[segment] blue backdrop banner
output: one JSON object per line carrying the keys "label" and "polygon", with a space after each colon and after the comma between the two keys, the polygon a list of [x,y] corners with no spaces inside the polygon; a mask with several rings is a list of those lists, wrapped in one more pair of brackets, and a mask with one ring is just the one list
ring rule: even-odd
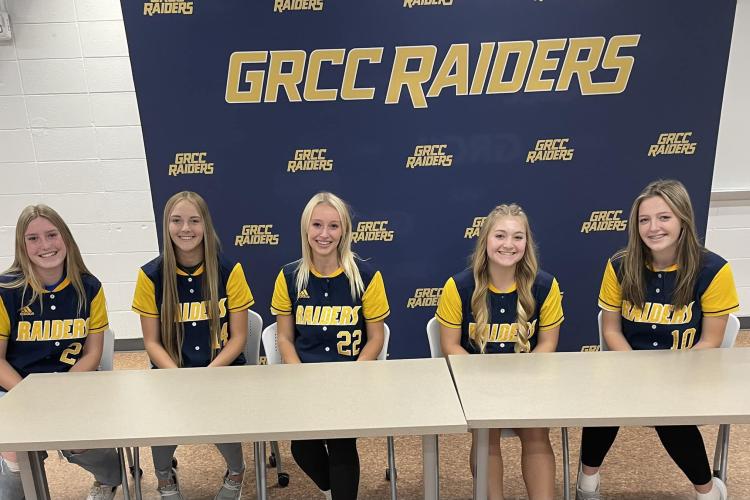
{"label": "blue backdrop banner", "polygon": [[559,350],[587,350],[597,343],[597,296],[606,258],[625,243],[628,212],[635,195],[654,178],[678,178],[691,192],[700,232],[705,232],[719,121],[736,0],[597,0],[174,0],[121,0],[143,130],[157,226],[166,199],[180,189],[196,190],[207,199],[227,256],[243,263],[257,306],[267,324],[273,321],[269,309],[274,280],[281,266],[300,257],[299,219],[305,203],[316,191],[330,190],[350,202],[355,220],[355,251],[382,271],[391,308],[391,358],[429,356],[424,325],[433,314],[445,279],[465,268],[483,217],[498,203],[517,202],[526,209],[539,248],[541,267],[557,277],[564,293],[565,322],[561,330]]}

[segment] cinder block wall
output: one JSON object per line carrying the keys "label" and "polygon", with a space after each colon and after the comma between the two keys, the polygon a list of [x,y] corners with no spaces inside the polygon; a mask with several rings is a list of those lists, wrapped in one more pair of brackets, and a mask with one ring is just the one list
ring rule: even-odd
{"label": "cinder block wall", "polygon": [[[129,311],[137,268],[157,254],[157,241],[141,130],[119,0],[5,0],[13,22],[14,41],[0,45],[0,269],[12,262],[14,227],[19,212],[26,204],[44,202],[56,208],[71,226],[89,267],[104,282],[111,322],[118,339],[141,337],[138,317]],[[731,260],[739,288],[743,315],[750,316],[750,200],[712,203],[707,241],[709,247]],[[732,185],[733,158],[743,158],[731,151],[740,145],[723,139],[729,130],[745,128],[743,122],[750,108],[742,86],[746,84],[750,45],[746,29],[736,25],[714,187],[721,189]],[[739,1],[737,23],[750,27],[747,2]],[[740,105],[727,106],[727,98]]]}
{"label": "cinder block wall", "polygon": [[142,136],[120,6],[118,0],[11,0],[6,3],[11,16],[14,35],[13,43],[0,43],[0,236],[0,267],[5,268],[12,260],[15,223],[22,206],[43,201],[57,209],[69,224],[91,270],[104,282],[111,322],[118,338],[140,337],[139,318],[129,311],[137,268],[157,254],[157,241]]}

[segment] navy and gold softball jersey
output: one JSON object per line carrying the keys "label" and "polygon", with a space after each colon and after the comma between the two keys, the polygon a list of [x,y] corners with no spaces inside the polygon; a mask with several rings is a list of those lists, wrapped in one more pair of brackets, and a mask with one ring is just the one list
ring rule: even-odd
{"label": "navy and gold softball jersey", "polygon": [[[446,282],[439,300],[436,315],[437,320],[447,328],[461,329],[461,346],[470,354],[480,354],[479,348],[475,341],[475,326],[471,305],[471,300],[475,285],[472,270],[467,269],[449,278]],[[515,285],[509,290],[499,290],[490,284],[488,295],[489,299],[490,328],[485,353],[489,354],[514,352],[518,329],[516,319],[518,294]],[[531,350],[537,346],[539,332],[549,331],[561,325],[564,320],[561,294],[557,280],[551,275],[539,269],[532,287],[532,293],[536,303],[536,308],[528,321],[528,333]]]}
{"label": "navy and gold softball jersey", "polygon": [[342,268],[325,277],[312,268],[306,289],[296,293],[296,270],[298,262],[287,264],[281,270],[276,279],[271,308],[272,315],[292,315],[295,323],[295,349],[302,362],[356,361],[367,340],[366,323],[383,321],[390,313],[384,285],[381,273],[363,261],[355,260],[366,290],[358,300],[352,300],[350,283]]}
{"label": "navy and gold softball jersey", "polygon": [[[183,326],[184,334],[182,349],[183,367],[206,367],[211,361],[210,328],[207,305],[203,299],[203,290],[204,266],[200,265],[194,272],[189,273],[177,268],[177,285],[180,320]],[[213,346],[220,349],[224,347],[231,336],[229,329],[229,313],[245,310],[255,303],[240,263],[233,264],[219,256],[219,286],[218,290],[220,319],[220,346]],[[142,267],[139,271],[132,308],[139,315],[152,318],[160,318],[163,289],[162,255]],[[242,353],[234,360],[233,365],[244,365],[247,361]]]}
{"label": "navy and gold softball jersey", "polygon": [[621,313],[623,334],[633,350],[676,349],[689,349],[700,340],[703,316],[710,317],[722,316],[739,310],[739,303],[731,269],[725,259],[707,250],[702,256],[701,266],[694,288],[693,301],[678,310],[671,302],[677,275],[677,265],[663,270],[646,269],[646,290],[644,307],[640,309],[622,298],[620,282],[622,259],[608,260],[602,282],[598,302],[600,308],[608,311]]}
{"label": "navy and gold softball jersey", "polygon": [[[27,288],[24,297],[24,287],[10,289],[0,288],[0,340],[8,341],[6,359],[22,378],[32,373],[67,372],[80,359],[87,335],[102,334],[108,327],[105,296],[101,283],[92,275],[82,274],[84,297],[79,312],[79,300],[76,290],[67,277],[50,291],[44,290],[32,304],[28,304],[31,294],[31,287]],[[17,276],[3,275],[0,280],[6,283],[13,281]]]}

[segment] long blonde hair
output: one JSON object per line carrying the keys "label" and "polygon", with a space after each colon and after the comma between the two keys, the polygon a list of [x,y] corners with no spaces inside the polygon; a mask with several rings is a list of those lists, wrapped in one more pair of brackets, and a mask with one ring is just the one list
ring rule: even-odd
{"label": "long blonde hair", "polygon": [[484,354],[488,338],[490,314],[489,309],[489,286],[490,280],[487,250],[487,243],[491,230],[499,219],[506,217],[517,217],[524,223],[526,235],[526,248],[523,256],[516,266],[515,277],[518,298],[516,312],[516,321],[518,328],[517,338],[514,348],[515,352],[530,352],[529,329],[528,321],[532,316],[536,306],[536,302],[532,293],[532,289],[538,270],[538,264],[536,250],[528,219],[522,208],[518,204],[501,204],[494,208],[485,219],[481,227],[474,251],[471,257],[471,264],[475,285],[471,300],[471,308],[475,323],[475,342]]}
{"label": "long blonde hair", "polygon": [[204,231],[202,244],[203,248],[203,265],[204,269],[202,284],[203,298],[208,316],[211,347],[211,359],[213,360],[218,350],[220,335],[219,284],[220,277],[218,257],[221,249],[219,239],[214,227],[206,202],[199,194],[189,191],[183,191],[175,194],[166,202],[163,214],[162,239],[163,243],[162,264],[162,288],[160,324],[161,328],[161,341],[166,351],[178,366],[182,366],[182,349],[184,334],[177,284],[177,259],[169,230],[170,216],[175,206],[180,202],[186,200],[194,205],[203,221]]}
{"label": "long blonde hair", "polygon": [[673,305],[678,309],[687,305],[693,300],[695,282],[700,269],[702,257],[705,250],[698,238],[691,201],[687,190],[681,182],[669,179],[651,182],[633,202],[628,222],[628,245],[616,253],[613,259],[622,258],[621,271],[621,286],[623,299],[640,308],[645,306],[646,274],[646,265],[652,263],[651,252],[640,237],[638,218],[640,205],[644,200],[657,196],[662,198],[683,225],[677,241],[677,253],[676,257],[677,275],[672,300]]}
{"label": "long blonde hair", "polygon": [[349,280],[352,300],[356,301],[364,292],[364,284],[355,261],[356,254],[351,250],[352,236],[352,222],[349,210],[346,203],[339,197],[329,192],[319,192],[309,200],[302,213],[300,227],[302,258],[298,261],[296,283],[297,294],[307,287],[311,270],[313,267],[312,250],[308,241],[308,230],[312,217],[313,210],[320,204],[325,204],[335,209],[339,216],[342,227],[341,238],[337,248],[337,254],[338,262]]}
{"label": "long blonde hair", "polygon": [[86,299],[82,278],[82,273],[91,274],[84,264],[79,248],[68,226],[57,212],[49,206],[42,204],[26,206],[22,211],[17,221],[15,233],[15,254],[13,263],[3,274],[16,276],[12,280],[6,283],[0,283],[0,287],[10,289],[23,287],[22,297],[26,296],[27,289],[31,287],[31,296],[28,302],[20,307],[27,307],[40,297],[45,287],[35,272],[26,250],[25,233],[30,223],[35,219],[39,217],[45,218],[58,230],[66,248],[66,259],[65,266],[68,279],[75,289],[78,299],[78,314],[80,314]]}

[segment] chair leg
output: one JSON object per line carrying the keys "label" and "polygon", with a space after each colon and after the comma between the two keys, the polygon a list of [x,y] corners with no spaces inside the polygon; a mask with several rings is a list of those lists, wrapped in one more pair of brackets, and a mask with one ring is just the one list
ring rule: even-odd
{"label": "chair leg", "polygon": [[561,430],[561,436],[563,455],[563,496],[564,500],[570,500],[570,463],[569,448],[568,429],[564,427]]}
{"label": "chair leg", "polygon": [[256,481],[256,491],[257,499],[264,500],[267,498],[266,476],[265,457],[265,442],[254,442],[254,449]]}
{"label": "chair leg", "polygon": [[[134,447],[132,451],[133,451],[133,468],[134,484],[135,494],[136,500],[142,500],[142,471],[140,467],[140,451],[138,447]],[[130,448],[127,448],[128,454],[130,454],[131,450]]]}
{"label": "chair leg", "polygon": [[123,497],[126,500],[130,500],[130,495],[128,483],[128,476],[124,452],[122,448],[117,448],[117,452],[120,464],[121,482]]}
{"label": "chair leg", "polygon": [[277,440],[270,442],[273,456],[275,457],[275,464],[277,475],[278,483],[281,488],[288,486],[289,482],[289,477],[288,473],[284,472],[283,467],[282,461]]}
{"label": "chair leg", "polygon": [[275,464],[272,466],[276,467],[280,473],[283,469],[278,443],[277,441],[270,441],[271,448],[271,452],[273,455]]}
{"label": "chair leg", "polygon": [[718,428],[717,441],[716,440],[715,452],[713,462],[713,476],[718,478],[720,473],[721,456],[722,454],[721,446],[723,442],[724,426],[723,424],[720,424]]}
{"label": "chair leg", "polygon": [[730,424],[722,424],[719,426],[713,466],[713,475],[726,483],[727,477],[729,442]]}
{"label": "chair leg", "polygon": [[397,492],[397,475],[395,457],[395,449],[394,440],[393,436],[387,436],[387,449],[388,463],[390,483],[391,499],[393,500],[397,500],[398,497]]}

